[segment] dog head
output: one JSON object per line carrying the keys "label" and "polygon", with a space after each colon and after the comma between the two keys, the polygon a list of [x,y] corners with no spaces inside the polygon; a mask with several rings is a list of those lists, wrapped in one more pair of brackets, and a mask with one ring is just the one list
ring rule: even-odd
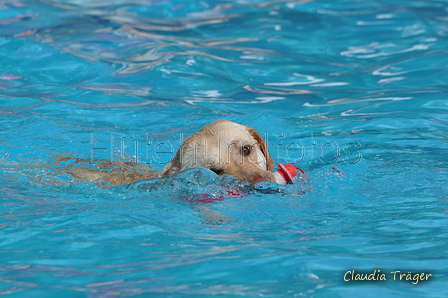
{"label": "dog head", "polygon": [[191,168],[202,167],[210,169],[219,175],[227,174],[232,175],[240,179],[251,181],[268,181],[275,182],[272,173],[274,167],[274,163],[269,153],[267,145],[261,136],[252,128],[226,120],[218,120],[205,126],[185,140],[170,163],[164,168],[162,176],[167,176]]}

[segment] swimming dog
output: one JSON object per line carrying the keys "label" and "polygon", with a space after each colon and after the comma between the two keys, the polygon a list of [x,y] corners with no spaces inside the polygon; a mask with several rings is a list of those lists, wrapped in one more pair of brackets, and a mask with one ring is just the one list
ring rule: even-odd
{"label": "swimming dog", "polygon": [[[89,181],[102,180],[114,185],[128,184],[139,180],[169,176],[192,168],[205,167],[220,176],[226,174],[231,175],[237,178],[255,183],[265,181],[276,183],[285,184],[285,176],[290,174],[289,169],[273,173],[274,162],[269,152],[267,144],[255,129],[227,120],[218,120],[203,127],[185,140],[181,145],[173,159],[166,165],[161,173],[153,170],[149,171],[132,163],[116,163],[104,160],[95,160],[96,169],[72,167],[76,165],[89,163],[87,159],[81,159],[70,157],[60,158],[55,162],[74,160],[73,164],[63,169],[80,180]],[[291,176],[286,178],[289,183],[295,174],[295,169]],[[279,168],[284,165],[279,164]]]}
{"label": "swimming dog", "polygon": [[264,181],[277,182],[276,178],[272,172],[274,168],[274,162],[271,157],[267,145],[263,139],[253,128],[226,120],[218,120],[205,126],[185,140],[170,163],[163,170],[162,176],[167,176],[191,168],[201,167],[206,168],[214,172],[218,175],[228,174],[240,179],[255,182]]}

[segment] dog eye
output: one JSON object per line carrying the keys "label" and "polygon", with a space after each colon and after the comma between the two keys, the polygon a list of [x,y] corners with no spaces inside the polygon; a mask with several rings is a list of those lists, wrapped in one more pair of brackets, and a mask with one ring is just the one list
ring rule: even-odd
{"label": "dog eye", "polygon": [[242,148],[242,152],[244,156],[248,156],[251,152],[252,148],[251,146],[243,146]]}

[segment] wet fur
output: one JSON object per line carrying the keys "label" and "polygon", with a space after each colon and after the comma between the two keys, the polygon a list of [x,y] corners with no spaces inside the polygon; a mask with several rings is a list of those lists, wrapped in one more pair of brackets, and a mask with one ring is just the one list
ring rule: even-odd
{"label": "wet fur", "polygon": [[[164,168],[162,176],[168,176],[173,174],[190,168],[203,167],[211,170],[220,175],[227,174],[232,175],[240,179],[250,181],[265,181],[276,182],[272,172],[274,167],[274,163],[269,153],[267,145],[258,133],[252,128],[245,126],[226,120],[218,120],[205,126],[184,141],[173,160]],[[251,147],[249,155],[244,154],[244,147]]]}
{"label": "wet fur", "polygon": [[[268,148],[262,137],[252,128],[226,120],[218,120],[205,126],[185,140],[178,150],[174,158],[166,166],[161,173],[144,166],[129,162],[113,162],[101,159],[85,159],[70,157],[61,157],[56,159],[55,164],[62,170],[70,174],[79,180],[95,182],[100,187],[107,188],[111,185],[122,185],[145,179],[149,179],[167,176],[192,168],[203,167],[211,170],[220,175],[226,174],[235,176],[240,179],[255,182],[265,181],[276,182],[273,173],[274,163],[269,153]],[[250,148],[249,153],[245,154],[244,147]]]}
{"label": "wet fur", "polygon": [[[205,126],[184,141],[174,157],[161,173],[148,166],[140,165],[127,161],[110,161],[103,159],[87,159],[72,157],[55,157],[54,165],[57,169],[67,173],[82,181],[89,181],[100,187],[105,189],[124,184],[128,184],[140,180],[157,178],[167,176],[192,168],[203,167],[211,170],[220,175],[228,174],[243,180],[255,182],[265,181],[276,182],[273,173],[274,163],[269,153],[267,145],[261,137],[253,128],[235,123],[227,120],[218,120]],[[231,219],[215,211],[211,210],[209,206],[204,204],[196,204],[191,207],[199,211],[205,223],[212,224],[218,224],[231,221]],[[251,149],[245,151],[245,147]]]}

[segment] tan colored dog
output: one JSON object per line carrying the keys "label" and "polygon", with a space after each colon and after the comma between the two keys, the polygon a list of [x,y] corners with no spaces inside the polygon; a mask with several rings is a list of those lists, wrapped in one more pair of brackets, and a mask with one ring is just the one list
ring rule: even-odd
{"label": "tan colored dog", "polygon": [[276,182],[276,178],[272,172],[274,167],[274,163],[269,153],[267,145],[258,133],[252,128],[245,126],[226,120],[219,120],[207,125],[200,130],[192,135],[184,141],[173,160],[164,168],[162,176],[167,176],[191,168],[201,167],[209,169],[219,175],[227,174],[232,175],[240,179],[254,182],[265,181]]}
{"label": "tan colored dog", "polygon": [[[209,169],[219,175],[227,174],[232,175],[240,179],[255,182],[267,181],[277,183],[279,178],[273,173],[274,163],[269,153],[267,145],[258,133],[252,128],[226,120],[218,120],[205,126],[189,137],[183,142],[174,158],[167,164],[162,173],[148,169],[131,162],[114,162],[103,160],[92,160],[90,164],[94,163],[96,169],[80,167],[90,162],[86,159],[67,157],[57,159],[56,164],[69,161],[73,161],[71,165],[61,168],[66,172],[83,181],[104,181],[114,185],[128,184],[140,180],[168,176],[192,168],[202,167]],[[108,187],[99,183],[98,185],[102,187]]]}

